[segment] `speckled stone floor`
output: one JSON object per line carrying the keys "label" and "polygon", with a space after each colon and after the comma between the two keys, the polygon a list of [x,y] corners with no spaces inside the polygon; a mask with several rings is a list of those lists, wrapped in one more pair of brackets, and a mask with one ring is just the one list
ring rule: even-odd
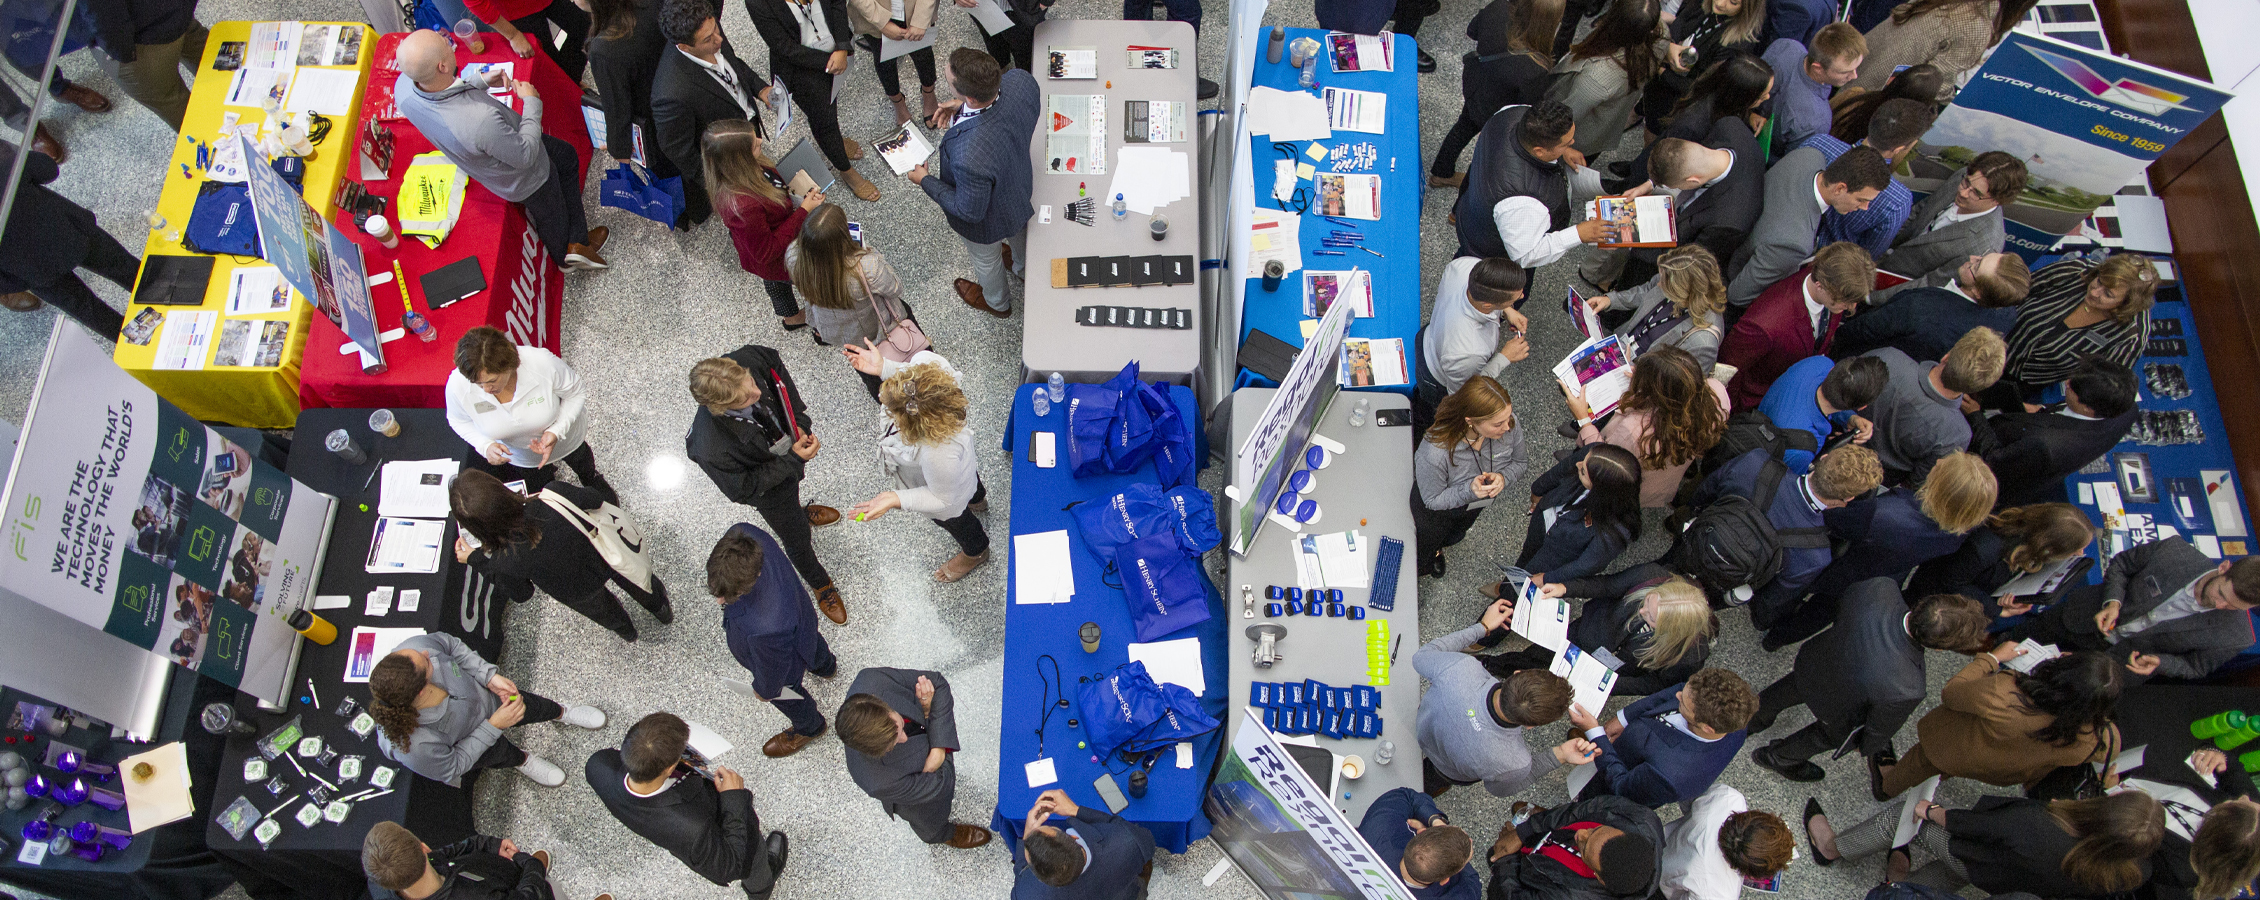
{"label": "speckled stone floor", "polygon": [[[739,746],[723,761],[745,772],[765,827],[789,831],[795,851],[775,895],[782,900],[884,896],[1005,897],[1012,871],[1001,843],[971,851],[927,847],[855,789],[841,768],[842,745],[829,734],[791,759],[764,760],[757,747],[786,723],[773,709],[740,701],[717,681],[743,677],[722,642],[719,613],[700,599],[704,557],[715,535],[752,511],[726,502],[681,454],[691,408],[682,380],[693,361],[754,341],[780,348],[804,390],[827,445],[803,487],[810,500],[844,507],[881,489],[867,449],[877,412],[858,382],[833,353],[779,327],[755,278],[742,272],[718,222],[682,236],[597,204],[594,172],[586,184],[591,223],[611,226],[610,271],[568,278],[563,353],[590,385],[590,439],[605,470],[653,541],[657,565],[682,605],[673,627],[649,627],[633,647],[547,600],[515,608],[503,670],[547,696],[599,704],[613,720],[598,732],[542,725],[516,733],[522,744],[568,770],[567,786],[546,790],[510,772],[488,776],[477,791],[479,828],[552,853],[560,898],[732,897],[614,823],[580,781],[580,764],[645,712],[666,709],[709,726]],[[953,551],[942,530],[908,515],[820,530],[816,545],[847,596],[850,624],[823,627],[846,671],[875,664],[940,669],[955,687],[963,737],[956,819],[986,824],[994,801],[1004,572],[1003,557],[958,585],[937,585],[927,574]],[[948,287],[970,264],[934,205],[873,159],[859,165],[886,196],[879,204],[833,195],[897,269],[927,331],[973,386],[972,426],[989,447],[1002,429],[1005,392],[1018,381],[1019,325],[966,310]],[[49,120],[74,153],[55,188],[89,207],[132,248],[165,174],[145,149],[166,139],[162,122],[130,102],[84,53],[65,60],[65,72],[117,100],[112,113],[54,112]],[[1572,347],[1570,327],[1550,313],[1574,266],[1548,266],[1534,285],[1533,359],[1508,373],[1535,461],[1568,443],[1552,432],[1567,415],[1544,365]],[[1451,632],[1477,615],[1483,558],[1510,558],[1522,541],[1520,516],[1491,515],[1451,555],[1451,576],[1420,583],[1424,637]],[[1724,776],[1758,807],[1792,819],[1811,794],[1847,823],[1871,808],[1858,758],[1828,763],[1828,782],[1794,786],[1750,764],[1744,756]],[[1423,129],[1432,142],[1458,113],[1462,29],[1480,3],[1448,0],[1423,34],[1443,68],[1421,79]],[[20,421],[33,386],[52,313],[0,314],[0,417]],[[1199,882],[1221,856],[1212,843],[1158,859],[1151,891],[1156,898],[1253,897],[1254,887],[1234,872],[1207,890]],[[1761,688],[1787,672],[1792,654],[1761,652],[1744,613],[1729,612],[1714,660]],[[353,0],[204,0],[203,19],[356,19],[362,14]],[[1880,861],[1817,868],[1803,859],[1790,869],[1788,897],[1857,898],[1878,880]],[[893,120],[866,61],[857,60],[843,109],[846,133],[866,141],[891,129]],[[1441,800],[1443,809],[1480,837],[1496,833],[1509,802],[1463,787]],[[1423,214],[1425,295],[1455,244],[1443,192]],[[993,454],[981,464],[996,503],[988,527],[1000,544],[1008,529],[1009,465]],[[1200,71],[1221,80],[1226,9],[1212,2],[1200,46]],[[723,26],[752,66],[765,69],[766,56],[740,4],[726,3]],[[939,46],[980,45],[973,24],[944,4]],[[1111,0],[1061,0],[1053,17],[1104,18],[1120,13]],[[1266,24],[1312,24],[1308,0],[1285,0],[1272,6]],[[828,710],[843,700],[846,679],[809,685]],[[1559,775],[1525,793],[1546,806],[1564,799]],[[1619,564],[1648,560],[1663,548],[1652,531]],[[1960,660],[1932,654],[1933,695]],[[1967,782],[1948,787],[1941,800],[1967,804],[1979,792]],[[1803,726],[1805,712],[1786,713],[1766,741]],[[97,281],[97,292],[122,303],[121,291]],[[1213,468],[1203,484],[1221,487]]]}

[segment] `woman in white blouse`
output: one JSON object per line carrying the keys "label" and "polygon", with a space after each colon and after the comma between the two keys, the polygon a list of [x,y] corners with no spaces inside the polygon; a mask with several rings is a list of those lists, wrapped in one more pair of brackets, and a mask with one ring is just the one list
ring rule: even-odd
{"label": "woman in white blouse", "polygon": [[868,340],[863,344],[843,348],[856,371],[883,378],[879,397],[883,413],[881,436],[877,450],[880,464],[897,486],[848,510],[859,521],[868,521],[898,508],[928,516],[954,537],[962,551],[933,573],[937,582],[956,583],[988,560],[989,537],[975,513],[986,510],[985,487],[980,480],[973,438],[966,426],[967,400],[959,385],[958,374],[948,361],[930,350],[919,352],[902,364],[883,357]]}
{"label": "woman in white blouse", "polygon": [[504,481],[525,480],[526,494],[537,492],[553,478],[555,463],[562,460],[583,484],[616,505],[619,496],[595,467],[593,453],[586,443],[585,392],[577,373],[552,352],[538,347],[513,345],[505,334],[492,326],[478,326],[464,334],[455,351],[456,370],[449,375],[444,391],[449,424],[471,448],[464,463],[486,471]]}

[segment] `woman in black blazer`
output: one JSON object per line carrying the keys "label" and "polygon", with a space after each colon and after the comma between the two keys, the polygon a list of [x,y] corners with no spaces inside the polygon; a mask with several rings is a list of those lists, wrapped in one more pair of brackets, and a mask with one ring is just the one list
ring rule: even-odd
{"label": "woman in black blazer", "polygon": [[605,500],[593,490],[554,480],[534,497],[522,497],[485,472],[465,468],[450,485],[451,513],[461,527],[455,547],[456,558],[499,584],[510,597],[523,602],[536,586],[563,604],[632,643],[638,638],[638,631],[609,585],[618,584],[662,624],[672,623],[673,613],[664,585],[654,573],[650,592],[619,575],[601,555],[585,532],[542,498],[552,493],[584,512],[600,509]]}
{"label": "woman in black blazer", "polygon": [[[1749,131],[1752,143],[1765,118],[1758,110],[1770,99],[1776,84],[1776,75],[1765,61],[1743,51],[1725,54],[1715,64],[1707,63],[1689,89],[1661,114],[1648,118],[1648,129],[1661,128],[1654,139],[1677,138],[1717,148],[1711,138],[1714,124],[1730,117]],[[1651,141],[1630,162],[1610,164],[1610,175],[1623,178],[1627,187],[1647,180]],[[1625,166],[1621,173],[1615,167]]]}
{"label": "woman in black blazer", "polygon": [[[1640,466],[1631,452],[1611,444],[1597,443],[1576,450],[1535,481],[1525,541],[1516,565],[1547,583],[1564,582],[1600,573],[1631,543],[1638,540],[1642,526],[1639,500]],[[1483,588],[1484,595],[1493,599],[1516,588],[1504,581]]]}
{"label": "woman in black blazer", "polygon": [[2002,630],[2031,609],[2030,598],[1996,598],[1998,588],[2024,574],[2042,571],[2083,552],[2094,539],[2095,527],[2077,507],[2067,503],[2049,503],[2010,508],[1990,516],[1986,525],[1971,533],[1957,552],[1930,561],[1918,568],[1906,594],[1910,598],[1942,593],[1959,593],[1980,601],[1994,623],[1992,631]]}
{"label": "woman in black blazer", "polygon": [[2193,840],[2183,838],[2169,827],[2151,862],[2153,877],[2138,896],[2142,900],[2225,900],[2260,883],[2260,787],[2255,786],[2253,775],[2226,753],[2212,747],[2200,747],[2188,763],[2198,773],[2216,775],[2220,787],[2229,797],[2212,805],[2210,811],[2198,815],[2194,808],[2171,802],[2165,803],[2168,819],[2194,825]]}
{"label": "woman in black blazer", "polygon": [[[1614,691],[1625,696],[1645,696],[1684,682],[1706,663],[1720,625],[1700,586],[1652,562],[1614,574],[1545,584],[1540,591],[1545,596],[1590,598],[1567,631],[1570,642],[1585,650],[1606,649],[1623,661]],[[1488,670],[1502,679],[1524,668],[1547,668],[1556,654],[1535,645],[1519,652],[1480,657]],[[1494,634],[1504,637],[1504,627]]]}
{"label": "woman in black blazer", "polygon": [[[1912,880],[1951,892],[1972,884],[1992,895],[2021,891],[2056,900],[2099,898],[2133,891],[2149,880],[2153,856],[2166,832],[2161,805],[2146,794],[2130,790],[2087,800],[2047,801],[1994,796],[1982,797],[1972,809],[1953,810],[1926,800],[1912,801],[1921,824],[1914,840],[1935,858],[1909,878],[1894,877],[1912,863],[1897,849],[1886,871],[1888,880]],[[1900,818],[1900,803],[1887,804],[1869,819],[1823,841],[1828,828],[1815,803],[1808,803],[1808,830],[1815,843],[1816,862],[1826,866],[1843,859],[1858,859],[1887,850]]]}
{"label": "woman in black blazer", "polygon": [[646,148],[646,160],[655,178],[675,177],[680,172],[660,149],[650,95],[661,55],[671,47],[659,29],[658,14],[662,0],[585,0],[593,24],[585,47],[591,74],[601,98],[606,120],[606,150],[615,161],[626,162],[633,157],[634,142],[631,129],[640,127]]}
{"label": "woman in black blazer", "polygon": [[1464,175],[1455,173],[1459,157],[1493,113],[1506,106],[1533,103],[1542,98],[1555,60],[1554,37],[1563,15],[1564,0],[1491,0],[1468,24],[1465,34],[1476,41],[1476,48],[1463,56],[1462,82],[1463,106],[1455,123],[1443,138],[1431,170],[1430,187],[1458,187],[1464,182]]}

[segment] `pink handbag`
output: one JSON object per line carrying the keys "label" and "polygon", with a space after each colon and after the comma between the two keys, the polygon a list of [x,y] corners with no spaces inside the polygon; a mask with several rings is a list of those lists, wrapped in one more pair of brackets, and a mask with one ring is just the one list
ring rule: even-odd
{"label": "pink handbag", "polygon": [[856,275],[883,328],[882,337],[875,343],[883,358],[899,363],[907,362],[917,353],[931,348],[931,344],[919,325],[912,319],[905,317],[888,324],[889,317],[885,308],[878,302],[858,261],[856,265]]}

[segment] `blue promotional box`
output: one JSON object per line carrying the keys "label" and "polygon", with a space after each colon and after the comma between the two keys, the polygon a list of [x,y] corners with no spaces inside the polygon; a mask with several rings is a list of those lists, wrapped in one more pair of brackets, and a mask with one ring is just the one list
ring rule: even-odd
{"label": "blue promotional box", "polygon": [[1263,721],[1267,730],[1274,732],[1279,732],[1279,711],[1275,709],[1266,708],[1263,714]]}
{"label": "blue promotional box", "polygon": [[1261,708],[1268,708],[1274,705],[1274,697],[1275,685],[1271,683],[1258,681],[1252,681],[1250,685],[1250,692],[1249,705]]}

